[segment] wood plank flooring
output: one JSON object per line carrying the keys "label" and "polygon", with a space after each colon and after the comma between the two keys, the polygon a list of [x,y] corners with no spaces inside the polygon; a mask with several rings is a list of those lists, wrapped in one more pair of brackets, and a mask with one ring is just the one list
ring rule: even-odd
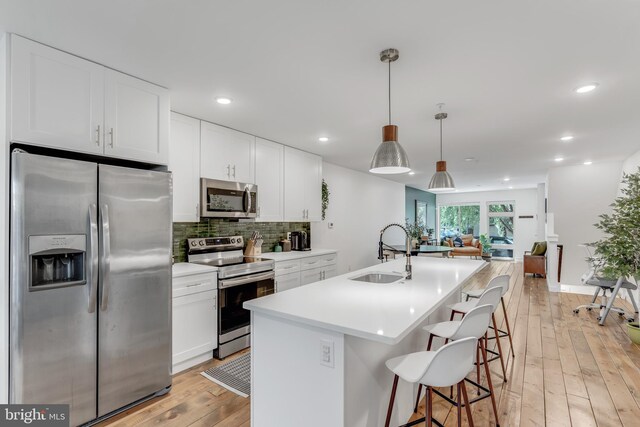
{"label": "wood plank flooring", "polygon": [[[583,310],[576,316],[572,311],[574,307],[589,301],[590,297],[584,295],[548,293],[544,279],[523,278],[521,263],[495,261],[475,276],[467,288],[483,288],[492,276],[508,273],[511,277],[509,293],[505,297],[514,343],[514,359],[506,338],[501,342],[506,355],[508,383],[503,382],[499,361],[491,362],[491,368],[501,426],[640,426],[640,347],[630,342],[626,333],[626,322],[611,314],[602,328],[596,322],[597,313]],[[167,395],[145,403],[100,424],[100,426],[152,426],[250,427],[250,399],[241,398],[201,376],[200,372],[222,362],[211,361],[174,376],[172,391]],[[476,426],[496,425],[489,398],[471,405]],[[434,416],[447,426],[457,425],[456,412],[443,400],[437,397],[434,401]],[[499,327],[505,330],[503,312],[499,309],[496,314]],[[424,416],[424,399],[413,419]],[[463,410],[463,426],[468,424]],[[476,391],[469,387],[470,398]]]}

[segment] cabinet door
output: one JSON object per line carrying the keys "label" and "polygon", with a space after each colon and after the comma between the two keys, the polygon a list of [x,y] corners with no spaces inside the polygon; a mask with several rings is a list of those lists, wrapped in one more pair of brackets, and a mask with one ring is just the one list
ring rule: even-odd
{"label": "cabinet door", "polygon": [[172,364],[175,365],[209,352],[217,347],[217,309],[216,304],[217,290],[204,292],[173,298],[172,303]]}
{"label": "cabinet door", "polygon": [[337,275],[337,266],[336,264],[332,264],[324,267],[324,273],[323,277],[324,279],[328,279]]}
{"label": "cabinet door", "polygon": [[293,274],[288,274],[276,277],[275,282],[276,288],[276,292],[282,292],[286,290],[298,287],[301,285],[301,280],[300,273],[291,273]]}
{"label": "cabinet door", "polygon": [[257,221],[284,221],[284,216],[283,188],[284,182],[284,171],[283,167],[284,159],[284,146],[280,144],[258,138],[256,138],[255,159],[255,182],[258,187],[258,199],[257,201],[258,213]]}
{"label": "cabinet door", "polygon": [[284,165],[285,169],[284,176],[284,185],[285,221],[306,221],[305,214],[306,210],[305,199],[305,182],[307,175],[306,167],[307,167],[305,153],[299,150],[284,146]]}
{"label": "cabinet door", "polygon": [[321,196],[322,174],[322,158],[316,155],[305,153],[305,162],[306,166],[305,181],[305,206],[307,210],[307,221],[321,221]]}
{"label": "cabinet door", "polygon": [[300,279],[301,285],[305,285],[322,280],[323,267],[316,268],[304,271],[301,271],[300,275]]}
{"label": "cabinet door", "polygon": [[26,143],[94,154],[103,154],[104,86],[104,67],[77,57],[11,34],[10,95],[11,99],[10,112],[10,140]]}
{"label": "cabinet door", "polygon": [[243,183],[255,183],[255,137],[248,134],[230,129],[228,129],[228,133],[229,137],[228,141],[229,147],[227,148],[228,160],[231,165],[231,180]]}
{"label": "cabinet door", "polygon": [[124,159],[156,164],[167,164],[168,159],[169,129],[170,115],[168,90],[122,73],[113,70],[105,69],[105,155]]}
{"label": "cabinet door", "polygon": [[201,177],[221,180],[232,181],[230,155],[229,151],[228,134],[229,129],[207,122],[201,120],[200,170]]}
{"label": "cabinet door", "polygon": [[171,113],[171,119],[169,147],[169,169],[172,173],[173,181],[173,222],[197,222],[199,218],[199,188],[200,166],[200,121],[196,119],[176,113]]}

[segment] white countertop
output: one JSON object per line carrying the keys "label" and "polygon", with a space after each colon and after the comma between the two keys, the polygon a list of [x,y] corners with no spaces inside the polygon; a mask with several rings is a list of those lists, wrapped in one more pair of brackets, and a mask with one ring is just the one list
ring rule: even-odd
{"label": "white countertop", "polygon": [[216,272],[218,268],[214,267],[205,265],[183,262],[181,263],[177,263],[172,266],[172,277],[174,278],[197,274],[206,273]]}
{"label": "white countertop", "polygon": [[244,307],[250,310],[303,323],[386,344],[397,344],[413,329],[422,322],[439,306],[440,302],[447,298],[463,285],[474,274],[488,264],[484,261],[471,260],[454,258],[412,257],[413,273],[413,280],[403,280],[390,284],[378,284],[349,280],[366,272],[403,272],[405,263],[404,258],[341,275],[336,277],[245,302]]}
{"label": "white countertop", "polygon": [[277,262],[280,261],[286,261],[303,258],[324,255],[337,252],[336,250],[326,249],[314,249],[307,251],[301,251],[279,252],[263,252],[259,257],[271,259]]}

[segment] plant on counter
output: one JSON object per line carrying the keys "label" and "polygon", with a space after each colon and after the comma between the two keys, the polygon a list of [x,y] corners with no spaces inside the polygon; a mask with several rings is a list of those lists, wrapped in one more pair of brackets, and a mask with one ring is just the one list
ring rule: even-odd
{"label": "plant on counter", "polygon": [[322,183],[322,208],[321,206],[322,211],[321,216],[322,220],[325,220],[326,214],[326,209],[328,208],[329,202],[329,197],[330,193],[328,189],[328,186],[325,180],[323,178]]}
{"label": "plant on counter", "polygon": [[603,265],[600,274],[607,278],[634,277],[636,281],[640,280],[640,166],[637,172],[630,174],[624,173],[622,183],[622,196],[616,198],[612,205],[612,213],[599,215],[600,221],[594,225],[608,235],[594,244],[596,255],[600,257]]}
{"label": "plant on counter", "polygon": [[420,240],[424,233],[426,228],[424,224],[421,220],[411,222],[408,217],[405,220],[405,228],[409,234],[413,239]]}
{"label": "plant on counter", "polygon": [[483,234],[478,237],[482,246],[482,249],[483,255],[490,255],[492,251],[492,247],[490,238],[485,234]]}

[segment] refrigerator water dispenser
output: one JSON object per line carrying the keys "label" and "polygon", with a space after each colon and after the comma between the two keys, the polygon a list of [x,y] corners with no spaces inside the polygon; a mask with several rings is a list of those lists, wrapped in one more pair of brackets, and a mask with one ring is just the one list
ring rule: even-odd
{"label": "refrigerator water dispenser", "polygon": [[86,284],[85,271],[86,243],[86,235],[47,235],[43,236],[29,236],[30,273],[29,290],[34,291],[81,285]]}

